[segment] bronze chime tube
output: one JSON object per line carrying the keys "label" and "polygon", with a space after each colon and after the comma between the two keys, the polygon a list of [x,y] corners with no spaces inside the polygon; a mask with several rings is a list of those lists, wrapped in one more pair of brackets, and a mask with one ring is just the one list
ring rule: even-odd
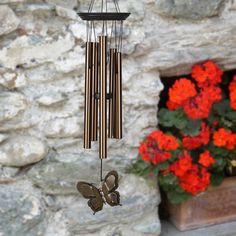
{"label": "bronze chime tube", "polygon": [[114,138],[115,134],[114,124],[115,114],[115,79],[116,71],[115,67],[116,63],[116,58],[115,53],[116,55],[116,49],[112,48],[111,50],[110,48],[110,54],[109,73],[109,93],[110,97],[109,102],[109,126],[108,137],[110,138]]}
{"label": "bronze chime tube", "polygon": [[107,69],[106,60],[107,54],[106,56],[107,50],[107,36],[99,36],[99,50],[100,64],[99,75],[100,73],[99,82],[100,86],[99,87],[100,96],[99,103],[99,108],[100,106],[99,113],[100,118],[99,125],[100,123],[99,132],[99,147],[100,159],[106,159],[107,157]]}
{"label": "bronze chime tube", "polygon": [[115,138],[120,139],[122,139],[122,54],[119,52],[117,52],[116,55],[116,70],[117,68],[116,75],[116,84],[115,88],[116,90],[115,97],[116,109],[115,128]]}
{"label": "bronze chime tube", "polygon": [[98,47],[98,43],[94,42],[91,43],[92,51],[91,53],[92,57],[91,62],[92,66],[91,71],[91,93],[92,91],[91,98],[91,140],[93,141],[97,141],[97,132],[98,124],[97,126],[98,120],[98,101],[96,97],[96,94],[98,94],[98,51],[97,53]]}
{"label": "bronze chime tube", "polygon": [[86,149],[90,149],[91,147],[91,47],[91,42],[86,42],[86,47],[85,66],[85,105],[84,103],[85,108],[84,119],[84,148]]}

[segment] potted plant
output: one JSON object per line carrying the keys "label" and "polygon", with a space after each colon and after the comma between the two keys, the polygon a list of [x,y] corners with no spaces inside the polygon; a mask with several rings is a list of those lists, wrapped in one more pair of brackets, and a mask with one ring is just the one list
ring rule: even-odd
{"label": "potted plant", "polygon": [[159,128],[150,133],[140,144],[139,151],[139,157],[133,164],[131,169],[135,174],[158,176],[158,181],[161,188],[164,192],[168,201],[168,208],[170,216],[170,220],[181,230],[185,230],[226,221],[231,220],[236,220],[236,204],[234,198],[236,191],[236,186],[235,177],[229,177],[235,175],[236,159],[236,76],[229,80],[223,77],[223,72],[214,62],[209,60],[201,64],[193,65],[192,70],[191,77],[177,79],[168,92],[169,97],[165,108],[161,108],[158,113],[159,123]]}

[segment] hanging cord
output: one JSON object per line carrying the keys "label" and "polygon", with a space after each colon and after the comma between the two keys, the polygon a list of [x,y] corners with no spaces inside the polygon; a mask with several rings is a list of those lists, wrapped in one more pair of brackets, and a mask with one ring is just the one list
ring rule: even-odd
{"label": "hanging cord", "polygon": [[95,25],[94,21],[92,21],[93,31],[94,38],[94,42],[96,42],[97,37],[96,36]]}
{"label": "hanging cord", "polygon": [[117,48],[118,47],[117,42],[117,22],[115,20],[115,29],[114,33],[115,39],[115,48]]}
{"label": "hanging cord", "polygon": [[120,10],[117,0],[113,0],[115,7],[117,12],[120,12]]}
{"label": "hanging cord", "polygon": [[91,21],[89,21],[89,41],[92,42],[92,38],[93,26],[93,22]]}
{"label": "hanging cord", "polygon": [[120,33],[119,38],[119,46],[118,47],[120,48],[118,48],[120,52],[122,52],[123,42],[122,36],[123,34],[123,21],[121,21],[120,26],[120,30],[119,35]]}
{"label": "hanging cord", "polygon": [[89,38],[89,21],[87,21],[86,24],[86,42],[88,42]]}
{"label": "hanging cord", "polygon": [[91,12],[93,8],[95,0],[92,0],[89,6],[88,12]]}
{"label": "hanging cord", "polygon": [[[108,22],[106,20],[106,36],[108,36],[107,26]],[[106,1],[106,14],[108,9],[107,3],[107,0]]]}
{"label": "hanging cord", "polygon": [[112,21],[111,29],[110,40],[110,48],[112,48],[112,41],[113,37],[114,25],[114,21]]}
{"label": "hanging cord", "polygon": [[103,0],[101,2],[101,12],[103,12]]}

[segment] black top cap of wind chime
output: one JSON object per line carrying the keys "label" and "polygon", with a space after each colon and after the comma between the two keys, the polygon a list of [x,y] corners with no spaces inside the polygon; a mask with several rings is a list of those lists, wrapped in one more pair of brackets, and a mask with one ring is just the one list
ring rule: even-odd
{"label": "black top cap of wind chime", "polygon": [[[122,21],[126,20],[129,17],[130,13],[128,12],[120,12],[120,9],[117,0],[113,0],[116,10],[116,12],[107,12],[107,0],[106,0],[104,4],[103,0],[102,0],[101,5],[101,12],[92,12],[93,6],[95,2],[95,0],[92,0],[90,4],[88,12],[79,12],[78,14],[82,20],[89,21]],[[106,10],[104,13],[104,8],[104,6]]]}

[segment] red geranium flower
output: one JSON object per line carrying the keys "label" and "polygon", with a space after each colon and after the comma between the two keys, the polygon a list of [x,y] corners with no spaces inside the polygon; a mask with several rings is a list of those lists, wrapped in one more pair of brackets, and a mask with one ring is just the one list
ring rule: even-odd
{"label": "red geranium flower", "polygon": [[205,151],[204,152],[200,154],[200,158],[198,162],[205,167],[209,167],[211,165],[215,163],[215,161],[213,157],[211,156],[209,151],[207,150]]}
{"label": "red geranium flower", "polygon": [[170,165],[169,169],[173,174],[179,178],[179,183],[181,188],[185,190],[185,191],[194,195],[198,194],[200,192],[205,190],[210,183],[210,173],[208,173],[206,169],[197,165],[192,163],[192,159],[190,155],[189,155],[187,151],[184,151],[183,155],[180,155],[178,160],[171,165]]}
{"label": "red geranium flower", "polygon": [[183,107],[185,111],[189,118],[196,119],[203,119],[208,117],[212,107],[213,103],[219,101],[221,98],[221,91],[219,88],[215,87],[216,88],[210,87],[206,87],[208,88],[203,88],[198,95],[192,98],[191,98],[185,102]]}
{"label": "red geranium flower", "polygon": [[150,162],[155,165],[171,158],[171,153],[168,151],[177,149],[179,146],[179,144],[177,140],[174,136],[165,134],[161,131],[157,130],[152,132],[148,135],[146,140],[142,142],[141,143],[139,147],[139,153],[142,159],[142,160]]}
{"label": "red geranium flower", "polygon": [[222,147],[224,147],[230,150],[234,149],[236,144],[236,134],[233,134],[232,131],[228,130],[223,129],[225,128],[220,128],[219,130],[214,132],[213,137],[213,141],[215,146]]}
{"label": "red geranium flower", "polygon": [[181,79],[175,81],[174,85],[169,90],[169,100],[167,103],[167,107],[172,110],[173,110],[181,106],[184,102],[190,98],[195,96],[197,93],[195,86],[191,81],[185,78],[181,78]]}
{"label": "red geranium flower", "polygon": [[188,170],[185,174],[180,180],[180,184],[181,188],[185,190],[187,192],[193,195],[195,195],[201,192],[206,190],[210,183],[210,179],[211,175],[205,168],[201,168],[196,165],[193,165],[192,169]]}
{"label": "red geranium flower", "polygon": [[215,85],[221,82],[221,77],[223,73],[213,61],[211,61],[209,60],[202,64],[198,64],[192,67],[192,76],[197,82],[199,87],[202,87],[211,85]]}
{"label": "red geranium flower", "polygon": [[187,151],[184,151],[182,155],[179,156],[179,160],[178,160],[171,165],[170,164],[169,170],[174,173],[174,175],[178,177],[182,177],[190,168],[191,170],[192,165],[192,161],[191,157],[188,153]]}
{"label": "red geranium flower", "polygon": [[229,86],[230,98],[230,105],[233,110],[236,110],[236,76],[234,76],[233,80],[230,84]]}
{"label": "red geranium flower", "polygon": [[219,102],[222,98],[222,92],[220,88],[215,86],[206,86],[202,88],[201,89],[201,95],[202,93],[204,97],[208,97],[208,100],[211,101],[212,104],[216,102]]}
{"label": "red geranium flower", "polygon": [[195,149],[201,146],[202,145],[207,145],[209,143],[210,135],[210,128],[205,124],[207,123],[203,122],[201,124],[201,130],[197,136],[192,136],[194,137],[189,136],[185,136],[183,139],[183,144],[184,148],[188,149],[190,150]]}

